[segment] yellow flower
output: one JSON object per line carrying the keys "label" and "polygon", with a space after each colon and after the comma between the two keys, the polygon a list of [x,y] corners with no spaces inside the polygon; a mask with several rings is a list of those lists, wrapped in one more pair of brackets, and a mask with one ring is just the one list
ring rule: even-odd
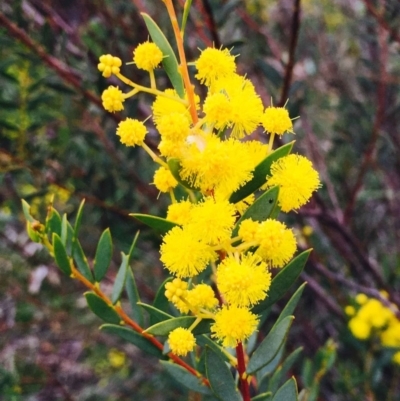
{"label": "yellow flower", "polygon": [[350,305],[347,305],[344,310],[345,310],[346,315],[350,316],[354,316],[356,313],[356,311],[354,307]]}
{"label": "yellow flower", "polygon": [[225,241],[230,238],[232,229],[235,222],[235,207],[227,201],[215,201],[212,197],[208,197],[202,202],[194,205],[190,213],[190,218],[187,226],[201,238],[205,242],[211,244],[216,244]]}
{"label": "yellow flower", "polygon": [[154,123],[158,127],[163,117],[173,113],[181,114],[187,117],[188,121],[192,122],[190,114],[187,107],[179,100],[181,100],[175,90],[171,89],[165,89],[164,93],[172,97],[176,98],[176,100],[172,99],[162,96],[158,95],[152,105]]}
{"label": "yellow flower", "polygon": [[281,158],[274,162],[271,167],[271,175],[267,180],[268,187],[276,186],[280,187],[278,203],[283,212],[288,212],[293,209],[297,209],[301,206],[308,202],[313,192],[317,190],[321,185],[318,173],[313,167],[311,162],[306,158],[297,154],[292,154]]}
{"label": "yellow flower", "polygon": [[193,277],[202,271],[207,267],[208,263],[216,259],[216,254],[206,243],[200,240],[198,234],[187,228],[183,229],[180,227],[174,227],[164,236],[160,251],[161,255],[160,259],[171,273],[179,277]]}
{"label": "yellow flower", "polygon": [[191,352],[195,348],[196,342],[195,338],[189,330],[184,328],[178,327],[169,333],[168,342],[172,352],[176,355],[181,356],[186,356],[188,352]]}
{"label": "yellow flower", "polygon": [[120,111],[123,110],[123,103],[125,99],[124,99],[122,91],[120,91],[118,87],[110,86],[105,90],[103,92],[101,98],[102,98],[102,102],[104,109],[110,112]]}
{"label": "yellow flower", "polygon": [[229,125],[232,118],[232,106],[226,94],[221,92],[217,93],[213,93],[209,94],[205,100],[203,108],[205,115],[205,122],[213,126],[218,130],[222,129]]}
{"label": "yellow flower", "polygon": [[283,267],[293,256],[297,247],[295,238],[292,230],[287,228],[285,224],[273,219],[268,219],[260,224],[254,239],[260,244],[255,253],[259,255],[272,267]]}
{"label": "yellow flower", "polygon": [[359,339],[361,340],[365,340],[370,336],[371,332],[371,327],[367,322],[362,319],[357,318],[357,316],[356,316],[349,321],[349,328],[354,336]]}
{"label": "yellow flower", "polygon": [[400,351],[399,351],[395,353],[392,358],[392,361],[397,364],[400,365]]}
{"label": "yellow flower", "polygon": [[252,242],[256,241],[256,236],[259,229],[260,223],[256,222],[251,219],[246,219],[241,222],[238,233],[242,240],[246,242]]}
{"label": "yellow flower", "polygon": [[167,158],[181,158],[184,151],[186,147],[186,143],[184,141],[180,142],[164,139],[166,140],[161,140],[158,145],[158,149],[161,155]]}
{"label": "yellow flower", "polygon": [[238,342],[242,342],[251,336],[257,328],[258,320],[257,316],[251,312],[247,308],[243,308],[235,306],[229,306],[231,307],[224,306],[215,316],[215,323],[210,327],[213,332],[212,337],[219,339],[222,343],[224,347],[236,347]]}
{"label": "yellow flower", "polygon": [[206,84],[204,85],[210,86],[217,78],[224,77],[228,75],[233,74],[236,70],[235,57],[230,54],[229,50],[225,49],[206,48],[206,49],[202,51],[200,56],[195,63],[198,72],[195,76],[200,82]]}
{"label": "yellow flower", "polygon": [[134,145],[140,146],[143,144],[144,140],[147,130],[144,124],[140,121],[135,119],[128,118],[125,120],[120,122],[117,128],[117,135],[120,136],[120,141],[127,146],[136,146]]}
{"label": "yellow flower", "polygon": [[135,63],[138,68],[143,70],[150,71],[154,70],[161,62],[163,58],[163,54],[156,44],[147,41],[137,46],[133,53],[133,59]]}
{"label": "yellow flower", "polygon": [[265,111],[262,118],[262,124],[265,129],[268,133],[282,135],[286,132],[294,133],[293,130],[293,126],[292,121],[289,116],[287,109],[280,107],[268,107]]}
{"label": "yellow flower", "polygon": [[190,123],[187,117],[187,115],[175,112],[161,116],[157,127],[163,140],[168,140],[176,142],[184,141],[189,134],[190,130]]}
{"label": "yellow flower", "polygon": [[211,286],[204,284],[199,284],[194,288],[188,291],[187,300],[193,313],[197,313],[201,308],[212,310],[218,306],[218,301]]}
{"label": "yellow flower", "polygon": [[167,213],[166,219],[174,222],[181,225],[187,224],[190,218],[190,213],[193,207],[193,205],[189,200],[185,200],[180,202],[171,204],[168,208]]}
{"label": "yellow flower", "polygon": [[231,305],[240,306],[252,306],[265,298],[271,283],[271,275],[267,270],[267,265],[257,256],[249,253],[246,255],[242,255],[241,258],[229,256],[222,261],[217,270],[217,281],[218,287],[227,303]]}
{"label": "yellow flower", "polygon": [[363,305],[364,304],[368,301],[368,297],[364,294],[362,293],[360,293],[356,295],[355,300],[359,305]]}
{"label": "yellow flower", "polygon": [[108,54],[106,55],[102,55],[99,59],[100,63],[98,65],[98,69],[102,72],[102,76],[106,78],[110,77],[112,74],[116,74],[120,72],[120,68],[122,64],[122,62],[120,58]]}
{"label": "yellow flower", "polygon": [[157,169],[154,175],[154,184],[159,191],[166,193],[174,188],[179,184],[173,176],[170,170],[162,166],[158,169]]}
{"label": "yellow flower", "polygon": [[112,367],[117,369],[120,368],[125,365],[126,361],[126,354],[114,348],[111,348],[108,353],[108,358],[109,362]]}
{"label": "yellow flower", "polygon": [[250,205],[254,203],[255,199],[255,195],[253,194],[250,195],[241,201],[235,204],[235,208],[237,212],[241,215],[247,210]]}
{"label": "yellow flower", "polygon": [[400,321],[395,318],[390,324],[388,328],[382,332],[380,337],[381,339],[382,345],[388,347],[394,347],[399,348],[400,346]]}
{"label": "yellow flower", "polygon": [[166,283],[165,286],[166,290],[165,295],[168,300],[173,303],[176,308],[182,313],[189,313],[189,307],[185,301],[188,293],[187,289],[188,283],[178,278],[175,278],[174,280]]}

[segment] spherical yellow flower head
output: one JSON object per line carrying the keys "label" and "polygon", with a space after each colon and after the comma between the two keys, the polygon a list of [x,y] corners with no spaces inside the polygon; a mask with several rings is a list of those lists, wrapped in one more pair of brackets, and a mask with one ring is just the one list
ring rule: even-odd
{"label": "spherical yellow flower head", "polygon": [[237,258],[230,256],[224,259],[218,267],[217,272],[217,281],[218,287],[224,299],[228,304],[241,307],[252,306],[265,298],[271,283],[271,275],[267,270],[267,266],[257,255],[249,254]]}
{"label": "spherical yellow flower head", "polygon": [[173,303],[176,308],[182,313],[189,313],[189,307],[185,301],[188,293],[187,289],[188,283],[178,278],[175,278],[174,280],[165,284],[166,292],[165,290],[165,295],[168,300]]}
{"label": "spherical yellow flower head", "polygon": [[245,308],[234,306],[224,306],[215,316],[215,323],[210,327],[213,333],[212,336],[222,341],[223,347],[236,347],[238,342],[242,342],[251,336],[257,328],[258,320],[257,316]]}
{"label": "spherical yellow flower head", "polygon": [[238,234],[242,239],[245,242],[253,242],[257,240],[257,233],[259,229],[260,225],[260,223],[251,219],[246,219],[241,222],[239,229]]}
{"label": "spherical yellow flower head", "polygon": [[161,140],[157,146],[159,151],[161,155],[167,158],[181,158],[186,148],[186,144],[184,141],[180,143],[172,140]]}
{"label": "spherical yellow flower head", "polygon": [[193,207],[193,205],[189,200],[185,200],[180,202],[171,204],[168,208],[167,213],[166,219],[170,221],[172,221],[180,225],[183,225],[188,223],[190,219],[191,214],[190,214]]}
{"label": "spherical yellow flower head", "polygon": [[353,307],[355,306],[347,305],[344,310],[347,316],[354,316],[356,313],[356,309]]}
{"label": "spherical yellow flower head", "polygon": [[118,124],[116,135],[120,136],[120,142],[127,146],[140,146],[143,144],[145,136],[147,132],[146,126],[140,121],[135,119],[128,118]]}
{"label": "spherical yellow flower head", "polygon": [[400,365],[400,351],[399,351],[395,353],[392,358],[392,361],[397,364]]}
{"label": "spherical yellow flower head", "polygon": [[202,51],[200,56],[195,63],[198,72],[195,76],[200,82],[208,86],[209,86],[218,78],[224,77],[234,73],[236,70],[235,57],[231,55],[228,49],[223,49],[223,50],[212,48],[207,48]]}
{"label": "spherical yellow flower head", "polygon": [[357,318],[365,321],[374,328],[379,329],[384,327],[394,315],[392,311],[388,308],[384,306],[381,302],[376,299],[370,299],[362,305],[357,314]]}
{"label": "spherical yellow flower head", "polygon": [[178,183],[172,174],[170,170],[162,166],[158,169],[157,169],[154,175],[153,182],[157,189],[163,193],[167,193],[178,185]]}
{"label": "spherical yellow flower head", "polygon": [[213,134],[209,134],[202,137],[196,137],[194,142],[186,149],[181,161],[182,169],[180,173],[183,179],[187,180],[194,186],[199,188],[204,194],[210,191],[219,192],[227,198],[233,192],[253,177],[252,172],[256,164],[253,150],[240,141],[233,139],[223,141]]}
{"label": "spherical yellow flower head", "polygon": [[185,356],[195,348],[196,342],[194,335],[187,329],[179,327],[169,333],[168,340],[169,345],[172,352],[176,355],[181,356]]}
{"label": "spherical yellow flower head", "polygon": [[313,167],[311,162],[306,158],[297,154],[292,154],[281,158],[274,162],[271,167],[271,176],[266,178],[268,187],[277,186],[280,188],[279,192],[278,203],[283,212],[288,212],[293,209],[297,209],[308,202],[313,192],[317,190],[321,185],[318,173]]}
{"label": "spherical yellow flower head", "polygon": [[155,43],[147,42],[138,45],[133,53],[133,60],[138,68],[147,71],[151,71],[155,69],[161,62],[163,58],[162,52]]}
{"label": "spherical yellow flower head", "polygon": [[164,236],[160,251],[161,255],[160,259],[171,273],[179,277],[193,277],[202,271],[207,267],[208,263],[216,259],[216,255],[209,245],[202,241],[197,234],[188,228],[174,227]]}
{"label": "spherical yellow flower head", "polygon": [[280,107],[267,107],[262,117],[262,124],[266,131],[271,134],[276,134],[280,136],[284,134],[285,132],[289,132],[294,134],[292,121],[289,116],[287,109]]}
{"label": "spherical yellow flower head", "polygon": [[202,202],[195,205],[192,209],[190,215],[190,219],[187,225],[193,231],[205,242],[211,244],[215,244],[223,242],[230,238],[232,229],[235,222],[235,207],[227,201],[215,201],[212,197],[208,197]]}
{"label": "spherical yellow flower head", "polygon": [[381,341],[383,346],[396,348],[400,347],[400,321],[396,319],[390,323],[390,324],[387,329],[382,332],[380,336]]}
{"label": "spherical yellow flower head", "polygon": [[241,138],[252,133],[260,124],[263,113],[263,104],[252,83],[243,77],[235,74],[217,80],[213,86],[214,93],[225,93],[231,106],[230,120],[228,126],[232,128],[231,136],[237,138]]}
{"label": "spherical yellow flower head", "polygon": [[367,322],[362,319],[357,318],[357,316],[356,316],[349,321],[348,325],[350,330],[354,336],[355,337],[361,340],[365,340],[368,339],[371,333],[371,327]]}
{"label": "spherical yellow flower head", "polygon": [[232,106],[226,94],[220,92],[209,94],[205,100],[203,108],[205,115],[205,122],[214,126],[218,130],[222,129],[229,125],[232,118]]}
{"label": "spherical yellow flower head", "polygon": [[252,194],[247,197],[234,205],[237,212],[241,215],[247,210],[249,206],[253,204],[255,200],[255,196],[256,195]]}
{"label": "spherical yellow flower head", "polygon": [[259,228],[256,234],[256,241],[260,244],[256,252],[259,255],[268,263],[270,267],[283,267],[293,256],[297,247],[295,237],[292,230],[287,228],[285,224],[272,219],[268,219],[259,225]]}
{"label": "spherical yellow flower head", "polygon": [[125,365],[126,361],[126,354],[114,348],[112,348],[108,353],[107,357],[108,357],[109,362],[112,367],[117,369],[122,367]]}
{"label": "spherical yellow flower head", "polygon": [[174,113],[167,114],[161,117],[157,126],[162,139],[177,142],[181,142],[185,140],[189,134],[190,130],[190,123],[188,119],[186,114],[176,113],[178,112],[172,112]]}
{"label": "spherical yellow flower head", "polygon": [[118,87],[111,86],[104,90],[101,97],[102,98],[102,102],[104,109],[110,112],[120,111],[123,110],[123,103],[125,100],[122,91],[120,91]]}
{"label": "spherical yellow flower head", "polygon": [[365,304],[368,300],[368,298],[366,294],[360,293],[356,295],[355,300],[359,305],[361,305]]}
{"label": "spherical yellow flower head", "polygon": [[214,310],[218,305],[218,301],[211,286],[204,284],[199,284],[193,289],[188,291],[187,300],[190,305],[191,310],[195,313],[201,309]]}
{"label": "spherical yellow flower head", "polygon": [[117,74],[120,72],[120,68],[122,64],[122,62],[120,58],[108,54],[106,55],[102,55],[99,59],[100,63],[98,65],[98,70],[102,72],[102,76],[106,78],[110,77],[113,74]]}
{"label": "spherical yellow flower head", "polygon": [[[163,92],[167,95],[174,98],[163,97],[165,96],[158,95],[152,105],[153,117],[154,122],[157,128],[161,120],[164,116],[174,113],[182,114],[185,115],[190,122],[192,121],[191,116],[187,108],[184,104],[180,102],[180,98],[174,89],[167,89]],[[175,98],[176,100],[172,99]]]}

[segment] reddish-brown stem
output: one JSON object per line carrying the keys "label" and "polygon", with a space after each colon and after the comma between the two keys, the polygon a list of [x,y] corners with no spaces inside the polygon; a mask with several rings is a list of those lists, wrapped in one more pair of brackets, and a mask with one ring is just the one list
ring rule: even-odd
{"label": "reddish-brown stem", "polygon": [[236,347],[236,351],[238,364],[238,367],[237,365],[239,377],[240,390],[243,397],[243,401],[250,401],[251,397],[250,398],[250,393],[249,384],[247,378],[245,360],[245,355],[243,345],[242,341],[241,343],[240,341]]}

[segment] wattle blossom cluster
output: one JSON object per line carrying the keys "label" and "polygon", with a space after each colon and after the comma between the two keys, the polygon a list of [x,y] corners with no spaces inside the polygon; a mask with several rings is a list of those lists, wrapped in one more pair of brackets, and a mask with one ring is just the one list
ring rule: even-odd
{"label": "wattle blossom cluster", "polygon": [[[227,347],[234,347],[246,340],[256,331],[259,319],[251,308],[266,298],[271,282],[271,268],[283,268],[293,257],[297,249],[296,240],[292,230],[274,218],[259,221],[242,217],[260,194],[254,193],[235,203],[230,200],[232,195],[252,179],[256,166],[271,154],[274,137],[293,132],[293,123],[286,108],[269,106],[265,108],[251,81],[236,72],[235,57],[226,49],[206,48],[194,63],[199,84],[206,85],[207,95],[203,101],[196,95],[191,99],[188,93],[180,97],[174,89],[157,90],[153,70],[163,61],[163,54],[154,43],[147,42],[138,46],[133,55],[133,64],[149,72],[150,88],[133,83],[120,73],[121,60],[110,55],[102,56],[98,67],[106,78],[113,74],[131,88],[126,94],[119,88],[111,86],[102,94],[103,107],[110,112],[122,111],[124,101],[142,90],[155,96],[152,106],[152,120],[160,135],[157,152],[151,149],[144,143],[147,130],[143,122],[128,117],[118,125],[117,134],[125,146],[142,146],[159,166],[155,173],[153,183],[160,192],[170,194],[172,203],[168,209],[166,219],[176,225],[164,235],[160,251],[160,259],[173,278],[166,285],[165,297],[182,313],[197,317],[192,327],[175,329],[169,333],[169,348],[177,355],[185,355],[193,350],[197,341],[192,332],[202,319],[211,319],[211,335]],[[264,182],[264,188],[279,187],[278,208],[285,213],[297,209],[307,202],[320,185],[319,176],[308,159],[295,153],[275,160]],[[260,127],[270,136],[268,144],[246,138]],[[176,199],[174,189],[179,185],[187,192],[187,198]]]}
{"label": "wattle blossom cluster", "polygon": [[[400,321],[394,312],[398,312],[397,306],[393,304],[389,307],[385,305],[377,299],[373,298],[368,298],[366,294],[360,293],[355,298],[355,306],[349,305],[345,308],[345,312],[350,318],[348,325],[350,330],[355,337],[361,340],[366,340],[372,338],[377,338],[383,347],[394,348],[400,348]],[[400,350],[394,353],[392,361],[400,365]],[[380,294],[386,298],[387,294],[383,292]]]}

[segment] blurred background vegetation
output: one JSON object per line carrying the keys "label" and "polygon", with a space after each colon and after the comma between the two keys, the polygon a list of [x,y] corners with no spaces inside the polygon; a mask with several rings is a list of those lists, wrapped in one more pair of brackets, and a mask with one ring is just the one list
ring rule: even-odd
{"label": "blurred background vegetation", "polygon": [[[73,218],[82,199],[87,199],[80,239],[87,255],[93,256],[102,229],[110,227],[115,243],[115,264],[119,264],[119,250],[127,251],[136,230],[141,230],[133,266],[143,300],[149,303],[166,275],[158,259],[159,237],[127,215],[131,212],[151,213],[164,216],[167,200],[151,184],[154,165],[143,152],[120,145],[115,134],[116,125],[123,116],[146,118],[150,113],[148,98],[141,96],[127,102],[123,115],[106,113],[101,107],[100,94],[114,79],[104,80],[97,70],[98,56],[109,53],[131,62],[133,48],[148,37],[139,12],[149,13],[172,39],[171,30],[161,0],[64,1],[60,0],[3,0],[0,4],[0,400],[33,400],[187,400],[189,395],[163,372],[157,360],[97,330],[100,321],[87,309],[82,286],[62,276],[46,252],[27,238],[20,200],[24,198],[33,205],[33,214],[44,219],[48,202],[54,193],[56,208]],[[287,99],[291,117],[300,116],[295,125],[296,138],[295,151],[308,156],[322,176],[323,187],[311,203],[289,218],[302,247],[315,248],[301,278],[309,283],[298,308],[286,350],[303,346],[303,353],[292,371],[301,387],[313,388],[316,395],[309,400],[400,400],[400,366],[391,362],[391,350],[383,349],[374,339],[362,342],[351,336],[343,308],[360,292],[379,299],[381,290],[388,292],[390,301],[400,307],[400,10],[399,0],[193,0],[186,37],[188,59],[194,60],[205,46],[222,44],[238,55],[239,70],[253,81],[265,104],[283,105]],[[148,78],[126,65],[124,73],[137,82]],[[155,129],[150,127],[149,146],[156,138]],[[166,77],[159,73],[161,86],[168,87]],[[116,270],[110,269],[110,284]],[[184,0],[176,0],[180,8]]]}

